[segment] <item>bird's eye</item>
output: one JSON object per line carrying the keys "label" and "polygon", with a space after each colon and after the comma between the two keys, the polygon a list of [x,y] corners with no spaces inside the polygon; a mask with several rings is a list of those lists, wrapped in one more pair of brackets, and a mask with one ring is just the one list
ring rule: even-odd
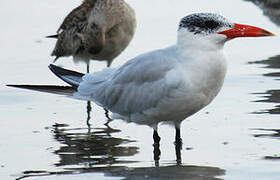
{"label": "bird's eye", "polygon": [[211,20],[207,20],[206,22],[205,20],[205,27],[208,29],[212,29],[212,30],[217,28],[218,26],[219,28],[219,23],[215,21]]}

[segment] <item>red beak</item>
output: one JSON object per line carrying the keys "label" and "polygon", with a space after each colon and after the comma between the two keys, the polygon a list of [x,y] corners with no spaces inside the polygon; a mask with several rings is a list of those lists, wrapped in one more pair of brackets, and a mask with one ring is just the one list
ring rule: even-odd
{"label": "red beak", "polygon": [[234,28],[232,29],[226,30],[218,33],[226,35],[228,39],[232,39],[238,37],[255,37],[270,36],[274,36],[276,35],[266,30],[256,27],[253,26],[240,24],[234,23]]}

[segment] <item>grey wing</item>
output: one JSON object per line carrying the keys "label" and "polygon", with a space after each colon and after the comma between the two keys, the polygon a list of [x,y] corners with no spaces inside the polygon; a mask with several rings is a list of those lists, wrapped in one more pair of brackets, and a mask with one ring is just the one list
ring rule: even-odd
{"label": "grey wing", "polygon": [[[87,91],[92,99],[99,104],[118,114],[125,115],[144,112],[146,110],[157,106],[161,99],[169,95],[170,91],[177,86],[179,82],[174,81],[170,83],[167,79],[172,70],[173,65],[166,56],[157,51],[143,56],[141,56],[130,61],[120,68],[115,70],[104,82],[93,83],[89,85],[91,81],[83,82],[79,88],[79,93],[83,94]],[[92,90],[89,90],[88,86],[92,86]],[[93,75],[91,79],[94,79]]]}
{"label": "grey wing", "polygon": [[113,88],[107,89],[105,90],[107,97],[105,103],[106,107],[113,112],[123,115],[133,114],[137,113],[141,113],[149,109],[157,107],[158,103],[160,102],[162,98],[168,95],[169,91],[169,87],[165,86],[165,78],[145,83],[139,84],[131,82],[124,85],[114,85]]}

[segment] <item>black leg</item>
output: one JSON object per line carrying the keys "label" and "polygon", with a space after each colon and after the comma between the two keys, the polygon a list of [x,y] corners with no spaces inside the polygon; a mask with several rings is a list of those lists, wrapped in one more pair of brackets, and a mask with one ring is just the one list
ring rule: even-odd
{"label": "black leg", "polygon": [[181,157],[182,141],[180,131],[180,127],[176,127],[176,132],[175,141],[175,145],[176,157],[177,165],[181,165]]}
{"label": "black leg", "polygon": [[175,145],[176,159],[177,165],[181,165],[181,157],[182,143],[175,143]]}
{"label": "black leg", "polygon": [[156,130],[154,130],[153,135],[154,142],[153,147],[154,145],[154,152],[153,150],[154,156],[155,166],[158,167],[159,165],[160,156],[161,152],[159,146],[160,148],[160,144],[159,141],[160,143],[160,138]]}
{"label": "black leg", "polygon": [[158,143],[154,143],[153,147],[154,145],[154,152],[153,150],[154,156],[155,166],[158,167],[159,167],[159,162],[161,153],[160,148],[160,144]]}
{"label": "black leg", "polygon": [[159,136],[156,130],[154,130],[153,135],[154,142],[155,144],[159,144],[161,138]]}
{"label": "black leg", "polygon": [[176,131],[175,142],[177,144],[182,144],[182,141],[180,132],[180,128],[176,127]]}

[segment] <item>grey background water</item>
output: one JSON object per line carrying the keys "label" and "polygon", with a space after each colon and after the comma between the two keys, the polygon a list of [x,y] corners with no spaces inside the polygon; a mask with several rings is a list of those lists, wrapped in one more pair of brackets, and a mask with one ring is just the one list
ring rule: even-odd
{"label": "grey background water", "polygon": [[[183,122],[182,127],[183,146],[181,152],[181,161],[176,154],[173,128],[163,125],[159,127],[159,133],[162,138],[160,147],[161,155],[158,166],[155,167],[152,129],[146,126],[140,126],[132,123],[128,124],[120,120],[113,121],[107,126],[103,125],[107,122],[103,109],[94,104],[91,112],[90,129],[87,123],[87,103],[59,95],[6,87],[5,84],[27,84],[66,85],[49,72],[47,66],[53,59],[49,55],[54,45],[54,41],[43,37],[54,33],[66,14],[80,3],[80,0],[71,1],[63,0],[58,1],[52,0],[39,1],[33,0],[0,1],[1,42],[0,91],[0,179],[80,179],[266,179],[280,179],[280,121],[279,117],[280,109],[279,67],[280,37],[237,39],[230,42],[225,47],[228,57],[229,68],[223,89],[214,101],[207,107]],[[177,26],[180,18],[193,12],[212,12],[219,13],[237,22],[259,26],[278,34],[280,29],[277,24],[277,13],[269,13],[271,8],[257,1],[227,0],[214,0],[210,2],[202,0],[190,1],[166,0],[153,0],[147,1],[127,0],[137,13],[138,25],[136,35],[129,47],[111,65],[117,67],[140,53],[159,48],[175,43]],[[69,58],[58,60],[57,64],[80,71],[85,72],[85,64],[75,65]],[[105,68],[105,63],[95,61],[92,66],[95,71]]]}

